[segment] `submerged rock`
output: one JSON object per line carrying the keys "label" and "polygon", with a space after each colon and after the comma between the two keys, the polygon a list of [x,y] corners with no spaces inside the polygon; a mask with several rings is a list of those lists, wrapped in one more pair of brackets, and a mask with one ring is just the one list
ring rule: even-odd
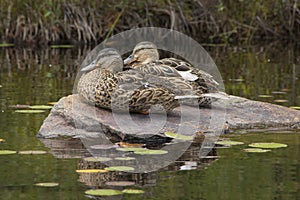
{"label": "submerged rock", "polygon": [[[161,114],[142,115],[140,114],[117,114],[105,109],[96,108],[83,102],[78,95],[74,94],[60,99],[58,103],[54,106],[49,115],[45,120],[38,133],[38,136],[44,138],[53,138],[63,136],[68,136],[76,138],[89,137],[98,137],[100,133],[111,139],[116,141],[138,137],[158,139],[155,137],[166,138],[164,132],[169,131],[174,132],[178,132],[178,128],[182,130],[190,130],[196,132],[202,133],[221,130],[225,127],[231,129],[265,129],[269,128],[284,129],[300,129],[300,111],[277,105],[262,102],[254,101],[244,98],[233,96],[230,97],[226,104],[222,103],[213,105],[212,108],[197,108],[188,106],[184,106],[177,108],[166,116]],[[184,116],[181,113],[183,111],[189,114]],[[152,134],[153,130],[157,130],[155,135]],[[151,130],[147,130],[151,124]],[[132,127],[131,118],[134,123]],[[183,116],[186,120],[182,120]]]}

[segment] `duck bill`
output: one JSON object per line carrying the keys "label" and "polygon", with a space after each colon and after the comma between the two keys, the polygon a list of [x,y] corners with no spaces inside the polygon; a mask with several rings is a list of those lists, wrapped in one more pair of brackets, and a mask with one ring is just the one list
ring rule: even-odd
{"label": "duck bill", "polygon": [[132,54],[124,60],[124,65],[127,65],[135,61],[134,55]]}
{"label": "duck bill", "polygon": [[93,61],[92,63],[91,63],[88,65],[84,67],[79,71],[83,72],[86,72],[94,70],[97,66],[96,65]]}

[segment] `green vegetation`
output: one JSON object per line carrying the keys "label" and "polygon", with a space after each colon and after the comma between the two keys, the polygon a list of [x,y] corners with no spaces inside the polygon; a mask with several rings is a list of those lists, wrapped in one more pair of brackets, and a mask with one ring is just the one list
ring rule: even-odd
{"label": "green vegetation", "polygon": [[135,1],[126,0],[120,1],[104,1],[86,0],[80,1],[76,0],[64,1],[55,0],[51,1],[9,0],[4,0],[1,2],[0,25],[0,41],[4,44],[31,45],[66,44],[91,43],[98,43],[113,34],[136,27],[154,26],[174,29],[189,35],[201,42],[220,43],[249,42],[268,39],[272,40],[283,39],[297,41],[300,37],[300,2],[295,0],[276,1],[270,0],[260,0],[254,1],[242,0],[238,1],[228,0],[213,1],[207,0],[199,0],[177,1],[173,0]]}

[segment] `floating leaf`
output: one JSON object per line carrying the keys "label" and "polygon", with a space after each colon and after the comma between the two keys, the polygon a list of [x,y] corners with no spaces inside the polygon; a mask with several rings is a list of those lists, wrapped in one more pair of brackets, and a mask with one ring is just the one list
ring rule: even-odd
{"label": "floating leaf", "polygon": [[42,113],[46,111],[44,110],[17,110],[14,112],[19,113],[30,113],[28,114],[35,113]]}
{"label": "floating leaf", "polygon": [[126,189],[122,190],[123,193],[130,194],[142,194],[145,192],[143,190],[133,189]]}
{"label": "floating leaf", "polygon": [[40,110],[47,109],[52,109],[53,106],[45,105],[32,105],[34,106],[29,106],[30,109],[36,109]]}
{"label": "floating leaf", "polygon": [[5,139],[1,139],[0,137],[0,142],[5,142]]}
{"label": "floating leaf", "polygon": [[108,172],[108,170],[98,169],[83,169],[81,170],[76,170],[77,173],[103,173]]}
{"label": "floating leaf", "polygon": [[11,43],[0,43],[0,47],[11,47],[15,45]]}
{"label": "floating leaf", "polygon": [[7,155],[11,154],[15,154],[18,152],[11,150],[0,150],[0,155]]}
{"label": "floating leaf", "polygon": [[105,170],[112,171],[131,171],[135,169],[133,167],[125,166],[113,166],[105,168]]}
{"label": "floating leaf", "polygon": [[263,95],[258,95],[258,97],[265,98],[272,98],[274,96],[270,95],[266,95],[262,94]]}
{"label": "floating leaf", "polygon": [[116,150],[121,151],[137,151],[145,149],[143,148],[137,148],[139,147],[135,148],[134,147],[130,148],[116,148]]}
{"label": "floating leaf", "polygon": [[215,144],[228,146],[237,145],[241,145],[245,143],[237,141],[226,140],[222,140],[224,141],[219,141],[215,142]]}
{"label": "floating leaf", "polygon": [[300,110],[300,106],[291,106],[290,108],[298,110]]}
{"label": "floating leaf", "polygon": [[82,159],[88,162],[106,162],[112,160],[111,158],[107,157],[87,157]]}
{"label": "floating leaf", "polygon": [[2,88],[2,85],[0,85],[0,88]]}
{"label": "floating leaf", "polygon": [[124,194],[122,192],[118,190],[108,189],[95,189],[93,190],[89,190],[85,191],[85,194],[89,195],[98,196],[107,196],[120,195]]}
{"label": "floating leaf", "polygon": [[53,106],[54,105],[58,102],[48,102],[48,104]]}
{"label": "floating leaf", "polygon": [[145,146],[145,144],[131,143],[123,142],[120,142],[116,143],[116,144],[122,147],[141,147]]}
{"label": "floating leaf", "polygon": [[75,45],[64,44],[62,45],[50,45],[50,48],[73,48],[74,46]]}
{"label": "floating leaf", "polygon": [[274,102],[279,103],[284,103],[288,102],[288,100],[282,99],[278,99],[274,100]]}
{"label": "floating leaf", "polygon": [[116,157],[115,160],[125,161],[134,160],[136,159],[133,157]]}
{"label": "floating leaf", "polygon": [[109,186],[131,186],[135,185],[135,182],[129,181],[113,181],[109,182],[104,183]]}
{"label": "floating leaf", "polygon": [[229,81],[238,82],[243,82],[245,80],[240,78],[239,78],[237,79],[229,79]]}
{"label": "floating leaf", "polygon": [[17,153],[22,154],[46,154],[47,152],[48,151],[38,150],[28,150],[24,151],[20,151]]}
{"label": "floating leaf", "polygon": [[36,183],[35,186],[44,187],[55,187],[59,185],[59,183],[51,182],[46,182],[42,183]]}
{"label": "floating leaf", "polygon": [[262,153],[271,151],[272,150],[257,148],[245,148],[247,149],[243,149],[243,151],[253,153]]}
{"label": "floating leaf", "polygon": [[140,149],[142,150],[138,150],[134,151],[135,154],[144,155],[158,155],[167,154],[168,152],[169,151],[161,150],[156,150],[144,149]]}
{"label": "floating leaf", "polygon": [[165,132],[164,134],[168,137],[176,139],[185,140],[193,140],[194,137],[192,136],[188,136],[172,132]]}
{"label": "floating leaf", "polygon": [[272,143],[255,143],[249,144],[250,147],[263,148],[281,148],[286,147],[289,145],[279,143],[275,143],[271,142]]}

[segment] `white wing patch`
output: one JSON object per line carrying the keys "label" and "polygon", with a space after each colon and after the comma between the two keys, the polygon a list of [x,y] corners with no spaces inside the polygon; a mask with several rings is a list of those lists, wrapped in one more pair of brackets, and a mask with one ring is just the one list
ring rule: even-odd
{"label": "white wing patch", "polygon": [[191,70],[187,71],[179,71],[177,72],[181,75],[183,79],[190,81],[195,81],[199,78],[197,76],[191,73]]}

